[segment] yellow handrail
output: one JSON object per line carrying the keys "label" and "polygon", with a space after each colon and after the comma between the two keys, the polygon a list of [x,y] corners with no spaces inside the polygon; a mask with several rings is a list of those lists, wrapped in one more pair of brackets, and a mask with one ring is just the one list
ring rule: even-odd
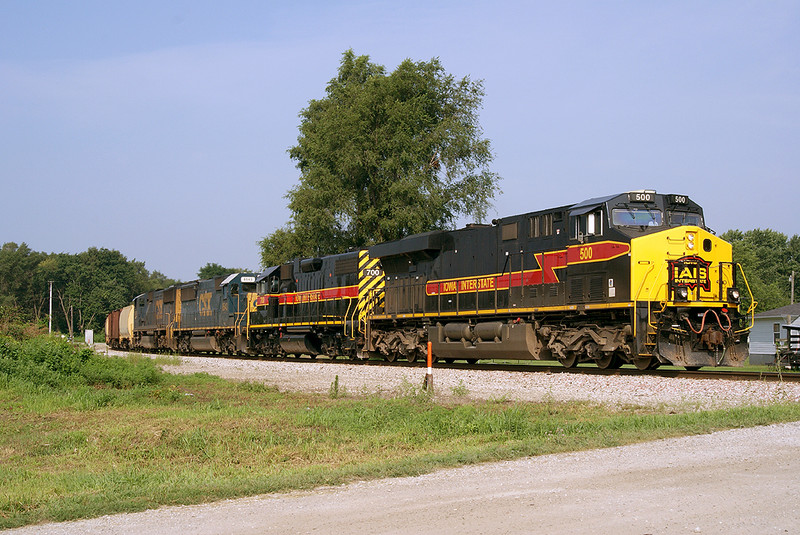
{"label": "yellow handrail", "polygon": [[351,337],[355,339],[355,328],[353,324],[354,317],[358,307],[353,307],[351,315],[351,307],[353,303],[354,299],[352,297],[348,297],[348,304],[347,309],[344,315],[343,324],[343,328],[345,337],[347,337],[347,329],[348,317],[351,325]]}
{"label": "yellow handrail", "polygon": [[743,269],[740,263],[736,263],[745,282],[746,287],[750,296],[750,300],[751,302],[746,314],[750,315],[750,324],[745,328],[734,333],[737,334],[748,331],[753,327],[754,323],[754,316],[756,307],[758,303],[754,298],[750,287]]}

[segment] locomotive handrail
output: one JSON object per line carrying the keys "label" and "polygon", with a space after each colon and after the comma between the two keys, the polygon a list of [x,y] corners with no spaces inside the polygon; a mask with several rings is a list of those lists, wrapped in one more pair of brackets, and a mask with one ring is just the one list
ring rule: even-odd
{"label": "locomotive handrail", "polygon": [[347,330],[348,319],[351,326],[351,337],[355,339],[355,331],[354,322],[355,314],[359,308],[357,306],[353,308],[353,311],[351,315],[351,307],[354,301],[353,297],[344,297],[348,300],[348,304],[343,319],[343,328],[345,337],[348,337]]}
{"label": "locomotive handrail", "polygon": [[[657,328],[652,322],[652,313],[651,306],[653,302],[653,292],[656,291],[656,282],[659,276],[667,264],[662,264],[658,273],[654,279],[654,283],[651,287],[646,299],[647,305],[647,322],[648,326],[655,331]],[[644,285],[655,268],[655,264],[653,262],[647,261],[650,266],[642,278],[642,282],[634,297],[634,311],[636,308],[636,303],[639,302]],[[633,322],[633,334],[635,340],[637,336],[637,330],[638,320]],[[662,306],[661,313],[666,307],[666,302],[661,300]],[[640,354],[644,354],[640,350]]]}
{"label": "locomotive handrail", "polygon": [[[647,261],[650,266],[649,268],[642,278],[642,281],[633,299],[635,302],[641,300],[640,297],[644,286],[650,274],[653,270],[655,268],[655,264],[649,261]],[[652,288],[649,296],[648,297],[648,301],[652,299],[649,298],[652,294]]]}
{"label": "locomotive handrail", "polygon": [[737,262],[736,265],[739,269],[744,280],[747,289],[750,296],[750,305],[746,313],[750,316],[750,324],[745,328],[734,333],[737,334],[748,331],[752,328],[754,324],[754,320],[755,310],[758,303],[754,298],[752,292],[741,264]]}

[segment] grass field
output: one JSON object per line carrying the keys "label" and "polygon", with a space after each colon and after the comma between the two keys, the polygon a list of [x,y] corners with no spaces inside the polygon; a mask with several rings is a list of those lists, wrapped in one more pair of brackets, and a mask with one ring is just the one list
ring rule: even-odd
{"label": "grass field", "polygon": [[352,392],[332,379],[329,395],[283,393],[260,384],[231,382],[205,375],[175,376],[162,373],[153,360],[140,358],[108,359],[48,338],[21,343],[0,338],[0,529],[51,520],[65,520],[155,507],[160,505],[197,503],[225,498],[338,484],[359,479],[418,474],[439,468],[532,455],[618,445],[667,437],[800,419],[800,404],[785,404],[708,412],[664,413],[637,407],[615,410],[586,403],[511,403],[504,400],[444,404],[432,399],[413,384],[380,395]]}

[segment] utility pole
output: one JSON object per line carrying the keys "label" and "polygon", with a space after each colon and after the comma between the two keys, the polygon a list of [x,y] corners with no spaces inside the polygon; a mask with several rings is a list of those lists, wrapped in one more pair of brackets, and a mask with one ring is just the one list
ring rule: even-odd
{"label": "utility pole", "polygon": [[790,278],[790,304],[794,304],[795,281],[795,272],[793,269]]}
{"label": "utility pole", "polygon": [[52,332],[52,310],[53,288],[53,281],[49,281],[49,319],[48,323],[49,323],[48,333],[51,334]]}

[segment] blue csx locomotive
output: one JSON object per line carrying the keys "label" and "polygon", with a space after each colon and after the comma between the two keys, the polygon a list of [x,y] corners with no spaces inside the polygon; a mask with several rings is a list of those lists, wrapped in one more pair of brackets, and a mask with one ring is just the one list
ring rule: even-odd
{"label": "blue csx locomotive", "polygon": [[428,232],[350,252],[318,258],[301,258],[262,271],[187,283],[138,296],[129,307],[110,313],[106,326],[107,340],[111,347],[258,355],[317,355],[416,360],[425,354],[428,341],[437,359],[475,362],[481,359],[556,359],[568,368],[587,361],[606,369],[629,363],[642,370],[669,363],[689,368],[741,365],[747,356],[746,341],[756,303],[751,296],[741,268],[732,261],[732,246],[712,233],[705,225],[702,208],[685,195],[661,194],[644,190],[591,199],[579,203],[498,219],[490,225],[471,225],[460,230]]}

